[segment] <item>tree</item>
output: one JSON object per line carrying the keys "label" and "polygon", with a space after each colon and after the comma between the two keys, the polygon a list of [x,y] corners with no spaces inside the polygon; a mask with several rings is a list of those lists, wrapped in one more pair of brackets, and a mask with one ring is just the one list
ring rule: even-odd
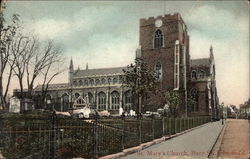
{"label": "tree", "polygon": [[[61,62],[63,62],[62,51],[60,47],[56,46],[52,39],[45,42],[41,42],[36,38],[34,36],[25,38],[22,34],[19,39],[26,39],[26,43],[20,45],[16,45],[20,47],[15,49],[17,53],[15,53],[16,59],[14,65],[14,70],[15,74],[18,78],[20,88],[21,100],[25,97],[23,95],[25,90],[23,89],[24,83],[24,78],[26,75],[26,79],[27,91],[26,98],[32,98],[33,96],[34,83],[38,78],[42,79],[42,102],[45,99],[49,83],[58,75],[64,70],[60,66]],[[23,50],[22,52],[18,53],[19,50]],[[21,106],[22,108],[22,101]],[[20,109],[23,110],[23,108]]]}
{"label": "tree", "polygon": [[150,93],[152,93],[156,94],[158,89],[157,88],[158,82],[155,76],[154,72],[151,72],[144,61],[140,59],[139,61],[136,61],[136,64],[132,64],[128,65],[126,69],[123,70],[125,74],[125,78],[123,82],[129,87],[131,88],[131,92],[133,97],[133,103],[136,105],[135,110],[136,108],[136,113],[139,114],[139,97],[141,97],[142,101],[145,97],[146,99]]}
{"label": "tree", "polygon": [[[19,15],[15,14],[12,17],[11,23],[10,24],[6,24],[2,10],[0,13],[0,105],[5,111],[7,108],[7,103],[6,99],[9,89],[10,82],[13,74],[13,70],[14,66],[15,56],[13,56],[13,50],[15,43],[16,45],[14,38],[17,34],[19,27],[20,29],[19,20]],[[8,75],[7,79],[4,79],[4,75]],[[8,80],[6,81],[4,83],[4,80]]]}
{"label": "tree", "polygon": [[187,98],[187,105],[189,109],[189,111],[191,111],[191,107],[195,107],[195,106],[197,103],[194,97],[190,96],[191,97]]}
{"label": "tree", "polygon": [[171,90],[172,91],[168,91],[165,96],[166,102],[169,107],[170,111],[170,115],[175,116],[173,117],[177,117],[179,108],[180,108],[181,100],[179,95],[177,91]]}

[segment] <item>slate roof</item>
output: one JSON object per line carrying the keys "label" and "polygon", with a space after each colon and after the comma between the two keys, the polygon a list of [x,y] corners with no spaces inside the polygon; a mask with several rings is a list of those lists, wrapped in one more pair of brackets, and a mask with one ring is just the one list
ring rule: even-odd
{"label": "slate roof", "polygon": [[[69,85],[67,84],[69,83],[58,83],[54,84],[49,84],[48,90],[49,89],[67,89]],[[37,85],[37,88],[36,86],[35,90],[39,90],[42,89],[42,85]]]}
{"label": "slate roof", "polygon": [[205,66],[210,67],[211,63],[210,64],[210,59],[208,58],[202,58],[198,59],[192,59],[191,62],[191,66],[203,66],[201,65]]}
{"label": "slate roof", "polygon": [[81,77],[92,76],[105,75],[118,74],[122,74],[124,73],[123,70],[124,69],[128,68],[126,67],[114,67],[112,68],[102,68],[96,69],[80,70],[76,70],[74,73],[74,77]]}

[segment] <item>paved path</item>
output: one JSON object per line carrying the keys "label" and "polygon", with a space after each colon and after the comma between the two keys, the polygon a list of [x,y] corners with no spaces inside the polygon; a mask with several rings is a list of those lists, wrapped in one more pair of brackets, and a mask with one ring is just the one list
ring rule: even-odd
{"label": "paved path", "polygon": [[235,119],[227,119],[227,124],[222,140],[220,148],[218,152],[218,157],[224,158],[228,158],[247,159],[249,156],[249,124],[247,120]]}
{"label": "paved path", "polygon": [[121,159],[159,159],[180,158],[207,158],[208,154],[216,140],[223,126],[222,126],[221,122],[212,122],[214,123],[209,123],[206,125],[200,128],[198,128],[185,134],[176,137],[153,146],[147,148],[139,152],[124,157]]}

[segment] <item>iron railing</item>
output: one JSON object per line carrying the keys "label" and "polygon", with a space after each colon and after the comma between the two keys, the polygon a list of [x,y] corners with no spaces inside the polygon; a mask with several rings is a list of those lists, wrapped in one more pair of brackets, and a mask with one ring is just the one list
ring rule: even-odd
{"label": "iron railing", "polygon": [[1,118],[0,123],[0,148],[2,155],[8,158],[36,158],[40,159],[55,158],[71,158],[75,157],[92,158],[96,158],[110,154],[121,152],[125,149],[136,146],[146,142],[149,142],[155,139],[175,134],[200,125],[210,121],[209,117],[176,118],[144,118],[138,120],[134,118],[109,118],[88,120],[69,118],[57,118],[54,113],[50,118]]}

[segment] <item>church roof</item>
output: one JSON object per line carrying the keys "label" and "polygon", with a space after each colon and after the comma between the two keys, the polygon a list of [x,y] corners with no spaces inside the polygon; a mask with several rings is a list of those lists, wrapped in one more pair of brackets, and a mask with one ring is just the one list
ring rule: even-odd
{"label": "church roof", "polygon": [[80,70],[76,70],[74,73],[74,77],[81,77],[92,76],[107,75],[121,74],[125,73],[123,71],[123,69],[126,69],[126,67],[115,67],[111,68],[104,68],[94,69]]}
{"label": "church roof", "polygon": [[[49,89],[67,89],[69,85],[68,83],[57,83],[55,84],[49,84],[48,90]],[[37,90],[41,90],[42,89],[42,85],[36,85],[38,86],[34,89]]]}
{"label": "church roof", "polygon": [[211,64],[210,59],[208,58],[201,58],[199,59],[192,59],[191,62],[191,66],[208,66],[208,68]]}

